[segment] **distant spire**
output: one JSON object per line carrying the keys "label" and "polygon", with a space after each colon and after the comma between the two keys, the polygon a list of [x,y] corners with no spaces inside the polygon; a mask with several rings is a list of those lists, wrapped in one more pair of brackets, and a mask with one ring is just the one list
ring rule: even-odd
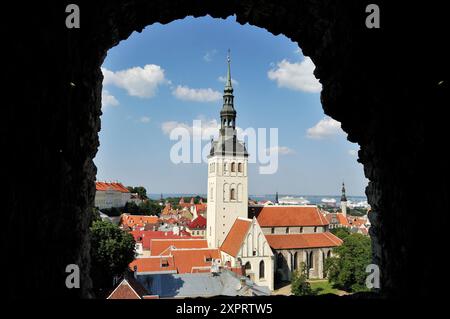
{"label": "distant spire", "polygon": [[342,189],[341,202],[346,202],[347,200],[345,190],[345,185],[343,181],[342,185]]}

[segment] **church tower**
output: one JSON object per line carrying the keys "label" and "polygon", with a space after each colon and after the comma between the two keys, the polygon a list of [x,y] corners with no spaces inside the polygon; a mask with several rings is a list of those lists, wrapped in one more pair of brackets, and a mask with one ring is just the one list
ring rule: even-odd
{"label": "church tower", "polygon": [[341,211],[342,213],[346,218],[347,214],[347,200],[345,192],[345,187],[344,183],[342,183],[342,187],[341,204]]}
{"label": "church tower", "polygon": [[209,247],[217,248],[221,246],[230,229],[238,217],[248,218],[248,155],[244,142],[237,140],[236,127],[236,111],[234,107],[234,101],[230,62],[231,64],[230,54],[228,53],[228,64],[227,77],[223,97],[223,106],[220,112],[220,116],[221,122],[218,140],[212,142],[210,153],[208,157],[208,194],[207,217],[207,239]]}

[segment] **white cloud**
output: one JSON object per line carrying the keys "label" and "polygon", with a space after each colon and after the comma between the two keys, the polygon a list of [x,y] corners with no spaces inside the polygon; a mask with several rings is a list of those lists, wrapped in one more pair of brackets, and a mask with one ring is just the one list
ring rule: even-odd
{"label": "white cloud", "polygon": [[[223,83],[225,83],[227,79],[226,76],[219,76],[218,78],[218,82],[219,81]],[[240,83],[236,80],[232,78],[231,80],[233,85],[236,86],[240,85],[238,84]]]}
{"label": "white cloud", "polygon": [[215,49],[207,51],[203,57],[203,59],[207,62],[211,62],[216,54],[217,54],[217,50]]}
{"label": "white cloud", "polygon": [[211,88],[203,89],[196,89],[190,88],[187,86],[183,86],[179,85],[171,92],[175,97],[181,100],[189,101],[204,102],[210,102],[217,101],[223,98],[220,92],[212,90]]}
{"label": "white cloud", "polygon": [[170,83],[165,77],[164,69],[157,65],[150,64],[143,67],[135,67],[128,69],[115,72],[109,70],[105,68],[101,68],[104,76],[103,84],[106,86],[109,85],[113,85],[126,90],[129,95],[144,98],[150,98],[155,95],[159,85]]}
{"label": "white cloud", "polygon": [[328,117],[326,117],[321,120],[315,125],[307,130],[307,136],[308,138],[317,139],[321,139],[344,133],[342,129],[341,130],[341,126],[340,122]]}
{"label": "white cloud", "polygon": [[105,108],[112,106],[117,106],[119,105],[119,101],[112,95],[110,94],[108,90],[102,90],[102,107]]}
{"label": "white cloud", "polygon": [[192,125],[182,122],[172,121],[163,122],[161,126],[162,132],[168,136],[174,129],[179,128],[183,128],[187,130],[191,136],[199,137],[204,140],[210,140],[212,137],[217,138],[218,136],[220,125],[216,119],[204,119],[200,116],[196,121],[195,119]]}
{"label": "white cloud", "polygon": [[356,150],[352,149],[348,151],[348,153],[350,156],[354,156],[354,157],[358,156],[358,150]]}
{"label": "white cloud", "polygon": [[294,150],[290,149],[289,147],[283,146],[276,146],[274,147],[266,148],[266,153],[270,153],[272,154],[277,153],[280,155],[287,155],[295,153]]}
{"label": "white cloud", "polygon": [[295,90],[312,93],[316,93],[322,91],[322,86],[318,80],[315,77],[313,73],[315,66],[310,58],[306,57],[302,62],[295,63],[291,63],[285,59],[277,63],[277,67],[268,71],[268,75],[269,79],[276,81],[279,87],[283,87]]}
{"label": "white cloud", "polygon": [[150,122],[151,119],[149,118],[151,117],[143,116],[139,119],[140,122],[145,124]]}

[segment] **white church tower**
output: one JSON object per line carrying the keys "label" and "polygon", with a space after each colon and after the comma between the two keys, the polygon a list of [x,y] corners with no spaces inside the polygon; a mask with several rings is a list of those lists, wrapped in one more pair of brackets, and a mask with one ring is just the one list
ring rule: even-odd
{"label": "white church tower", "polygon": [[234,109],[233,92],[231,77],[230,62],[230,56],[228,53],[228,65],[227,78],[224,91],[223,100],[223,106],[220,113],[221,123],[220,133],[218,139],[212,142],[210,153],[208,157],[208,194],[207,217],[207,239],[209,247],[217,248],[221,246],[230,229],[238,217],[244,218],[248,218],[248,172],[247,168],[248,160],[248,155],[244,142],[237,140],[236,129],[236,110]]}

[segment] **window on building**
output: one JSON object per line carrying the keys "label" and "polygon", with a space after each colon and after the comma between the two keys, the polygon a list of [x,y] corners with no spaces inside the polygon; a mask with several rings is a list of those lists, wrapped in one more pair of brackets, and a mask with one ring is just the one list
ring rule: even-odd
{"label": "window on building", "polygon": [[312,250],[309,254],[309,259],[308,257],[309,262],[308,269],[314,268],[314,255]]}
{"label": "window on building", "polygon": [[303,227],[300,227],[300,228],[299,232],[302,233],[303,233]]}
{"label": "window on building", "polygon": [[317,231],[317,227],[314,227],[314,233],[318,232]]}
{"label": "window on building", "polygon": [[238,163],[238,172],[241,172],[239,173],[243,172],[242,167],[242,163]]}
{"label": "window on building", "polygon": [[236,197],[235,190],[233,187],[230,191],[230,200],[236,200]]}
{"label": "window on building", "polygon": [[289,232],[289,227],[286,227],[285,232],[287,235]]}
{"label": "window on building", "polygon": [[284,259],[282,254],[281,252],[277,254],[277,269],[279,269],[283,268],[283,261]]}
{"label": "window on building", "polygon": [[264,279],[265,277],[265,265],[263,260],[261,260],[259,264],[259,279]]}
{"label": "window on building", "polygon": [[232,162],[231,165],[231,172],[235,172],[235,162]]}
{"label": "window on building", "polygon": [[222,164],[224,165],[223,168],[224,172],[227,172],[228,168],[227,167],[227,163]]}
{"label": "window on building", "polygon": [[273,226],[271,229],[271,234],[274,234],[275,233],[275,229]]}
{"label": "window on building", "polygon": [[253,256],[256,256],[257,255],[257,251],[255,250],[253,250]]}
{"label": "window on building", "polygon": [[295,252],[293,258],[294,259],[293,262],[293,269],[296,270],[297,270],[298,266],[297,268],[298,264],[298,254],[299,253]]}

